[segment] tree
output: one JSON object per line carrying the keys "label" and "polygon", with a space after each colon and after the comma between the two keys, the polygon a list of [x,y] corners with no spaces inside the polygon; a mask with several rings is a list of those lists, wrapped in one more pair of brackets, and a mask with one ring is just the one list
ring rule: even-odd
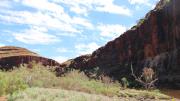
{"label": "tree", "polygon": [[150,89],[155,87],[154,83],[155,85],[155,82],[159,79],[155,77],[155,73],[153,69],[151,68],[146,67],[144,68],[143,69],[141,76],[139,76],[139,77],[135,75],[133,70],[132,63],[131,66],[131,72],[133,73],[131,73],[133,77],[134,77],[136,81],[140,83],[141,85],[145,87],[145,89]]}

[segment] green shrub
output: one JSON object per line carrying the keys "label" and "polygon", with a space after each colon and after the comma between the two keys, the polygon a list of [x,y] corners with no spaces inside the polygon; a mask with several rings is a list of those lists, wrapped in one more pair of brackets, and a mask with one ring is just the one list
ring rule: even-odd
{"label": "green shrub", "polygon": [[35,65],[33,64],[31,69],[27,68],[27,65],[22,66],[17,69],[11,72],[13,73],[20,76],[26,83],[29,87],[42,87],[49,88],[57,86],[56,83],[56,82],[58,79],[53,71],[52,73],[51,70],[51,69],[47,67],[42,66],[41,64],[37,64]]}
{"label": "green shrub", "polygon": [[138,26],[142,24],[145,20],[146,19],[141,18],[143,19],[138,20],[137,23]]}
{"label": "green shrub", "polygon": [[6,80],[4,79],[4,75],[1,71],[0,73],[0,96],[4,95],[6,90]]}
{"label": "green shrub", "polygon": [[[65,89],[66,90],[71,90],[84,92],[89,93],[98,94],[102,94],[108,96],[125,96],[129,97],[136,96],[143,96],[154,97],[159,96],[159,98],[164,97],[164,95],[154,92],[156,93],[149,93],[149,91],[148,90],[146,94],[144,90],[142,94],[141,91],[127,89],[121,90],[120,87],[121,87],[119,83],[113,82],[104,82],[100,80],[89,79],[83,72],[80,72],[76,70],[72,71],[68,73],[63,77],[56,77],[55,73],[50,68],[42,66],[41,64],[36,64],[32,65],[31,69],[27,68],[28,65],[22,65],[18,68],[16,68],[12,71],[8,71],[6,72],[0,71],[0,95],[4,95],[9,94],[9,98],[7,99],[14,101],[13,97],[17,98],[16,94],[20,94],[19,98],[27,97],[20,93],[22,92],[15,93],[13,93],[24,89],[28,87],[28,86],[32,88],[32,89],[37,87],[40,88],[55,88],[59,90]],[[31,98],[37,98],[37,96],[42,94],[33,91],[29,96],[31,96]],[[49,92],[44,92],[41,101],[46,99]],[[125,82],[127,82],[127,78],[126,80],[121,79]]]}
{"label": "green shrub", "polygon": [[60,77],[60,80],[58,82],[60,87],[64,89],[66,89],[80,91],[91,93],[102,94],[109,96],[117,95],[120,89],[120,85],[121,84],[112,82],[110,83],[103,83],[102,81],[98,80],[91,79],[91,80],[82,72],[77,71],[73,71],[65,75],[65,77]]}
{"label": "green shrub", "polygon": [[16,91],[25,90],[23,89],[27,88],[27,86],[24,81],[20,78],[19,77],[15,77],[11,78],[13,77],[8,77],[8,81],[7,79],[8,82],[6,92],[11,94]]}
{"label": "green shrub", "polygon": [[143,23],[144,23],[145,19],[146,18],[143,18],[138,20],[136,25],[135,25],[130,29],[134,30],[138,27]]}
{"label": "green shrub", "polygon": [[123,88],[127,88],[129,86],[129,82],[126,77],[123,77],[121,80],[123,87]]}
{"label": "green shrub", "polygon": [[[9,89],[5,91],[5,92],[9,93],[15,92],[13,91],[15,90],[19,90],[17,89],[25,87],[21,85],[25,84],[29,86],[27,87],[31,87],[50,88],[59,88],[63,89],[80,91],[85,92],[91,93],[102,94],[110,96],[117,95],[119,90],[119,83],[109,82],[104,82],[92,79],[91,80],[83,73],[85,72],[80,72],[76,70],[74,70],[64,75],[66,76],[62,77],[56,77],[55,73],[53,72],[52,71],[50,68],[42,66],[41,64],[35,64],[33,63],[29,66],[32,68],[28,68],[28,65],[22,65],[18,68],[16,68],[12,71],[6,72],[2,72],[4,75],[8,80],[8,82],[6,80],[2,81],[2,85],[7,82],[9,85],[15,84],[16,86],[12,86],[10,87],[5,84]],[[4,91],[4,89],[3,88],[2,91],[3,93]],[[19,85],[18,87],[17,85],[18,83]],[[13,78],[10,77],[15,77]]]}
{"label": "green shrub", "polygon": [[13,75],[9,73],[0,72],[0,96],[7,94],[11,94],[17,91],[24,90],[26,87],[27,89],[27,86],[23,79],[22,79],[16,75]]}
{"label": "green shrub", "polygon": [[166,4],[170,2],[170,0],[165,0],[165,2]]}

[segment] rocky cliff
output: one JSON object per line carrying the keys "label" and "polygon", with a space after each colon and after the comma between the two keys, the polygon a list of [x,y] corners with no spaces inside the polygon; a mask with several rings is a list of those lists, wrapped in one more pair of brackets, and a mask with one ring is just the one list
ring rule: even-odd
{"label": "rocky cliff", "polygon": [[9,69],[13,67],[13,66],[17,66],[21,64],[27,64],[33,61],[37,62],[41,62],[43,65],[48,66],[46,65],[53,66],[59,66],[60,64],[58,62],[54,61],[54,60],[39,56],[39,55],[24,48],[10,46],[6,46],[4,47],[0,47],[0,68],[3,69]]}
{"label": "rocky cliff", "polygon": [[106,75],[111,76],[111,77],[119,80],[123,77],[131,78],[131,74],[130,65],[132,64],[134,69],[137,74],[141,72],[143,67],[153,67],[156,72],[159,79],[158,83],[162,86],[180,87],[180,0],[161,0],[154,9],[149,12],[145,17],[145,18],[140,20],[138,24],[114,40],[109,42],[104,46],[100,48],[95,51],[90,55],[81,56],[71,60],[62,64],[63,67],[67,67],[79,69],[86,71],[90,70],[94,68],[98,67],[100,71]]}

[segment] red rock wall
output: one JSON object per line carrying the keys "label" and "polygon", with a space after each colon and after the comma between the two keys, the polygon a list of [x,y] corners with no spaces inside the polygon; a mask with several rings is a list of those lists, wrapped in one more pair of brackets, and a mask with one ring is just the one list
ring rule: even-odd
{"label": "red rock wall", "polygon": [[[93,52],[91,56],[85,58],[83,57],[79,57],[73,60],[72,64],[65,67],[78,68],[82,70],[90,69],[95,67],[99,67],[103,73],[104,73],[118,79],[122,78],[124,76],[131,76],[130,66],[132,62],[133,67],[137,73],[140,73],[143,67],[148,66],[146,67],[151,67],[155,69],[160,79],[159,82],[166,82],[168,85],[168,81],[173,86],[180,87],[180,0],[172,0],[166,5],[162,8],[160,8],[165,0],[161,0],[154,10],[150,11],[146,16],[142,24],[129,30],[114,40],[109,42],[104,46]],[[83,61],[87,59],[89,61]]]}
{"label": "red rock wall", "polygon": [[0,58],[0,67],[3,69],[10,69],[14,66],[19,66],[21,64],[27,64],[33,61],[37,62],[38,64],[39,62],[43,64],[41,65],[48,66],[59,66],[61,65],[57,62],[51,59],[46,58],[37,56],[12,56],[14,57]]}

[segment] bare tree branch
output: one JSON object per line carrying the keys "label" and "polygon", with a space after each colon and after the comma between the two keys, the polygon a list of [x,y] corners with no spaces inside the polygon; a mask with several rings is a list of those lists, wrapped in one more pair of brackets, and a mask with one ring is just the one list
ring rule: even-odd
{"label": "bare tree branch", "polygon": [[146,67],[144,68],[142,73],[141,76],[137,77],[134,72],[133,70],[132,63],[131,66],[131,74],[135,79],[135,80],[145,87],[146,89],[150,89],[150,88],[154,87],[154,83],[158,80],[158,78],[154,78],[155,73],[154,72],[152,68],[148,68]]}

